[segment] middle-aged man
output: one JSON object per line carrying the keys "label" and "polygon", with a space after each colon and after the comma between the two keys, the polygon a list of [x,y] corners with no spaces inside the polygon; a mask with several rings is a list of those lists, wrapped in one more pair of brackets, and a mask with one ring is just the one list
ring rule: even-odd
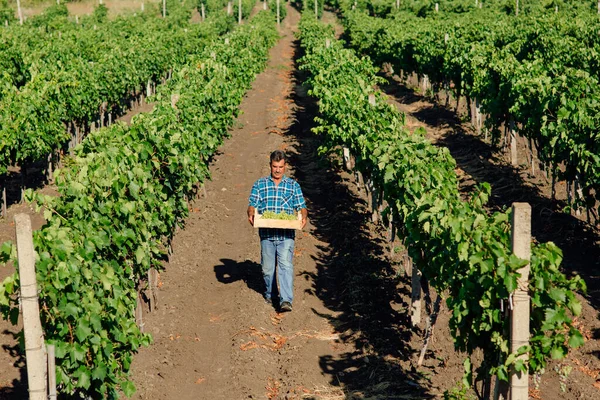
{"label": "middle-aged man", "polygon": [[[302,222],[302,229],[307,223],[307,211],[305,201],[299,183],[285,175],[286,167],[286,157],[284,151],[276,150],[270,154],[270,175],[257,180],[252,187],[247,211],[250,224],[254,225],[254,217],[255,209],[261,214],[268,210],[276,213],[285,212],[289,214],[295,214],[301,210]],[[286,229],[259,228],[259,232],[261,247],[261,260],[263,276],[265,281],[266,289],[264,297],[267,303],[273,304],[271,298],[273,286],[276,262],[279,268],[277,275],[277,279],[279,287],[279,302],[280,310],[286,312],[292,311],[293,293],[293,280],[294,276],[293,263],[295,229]]]}

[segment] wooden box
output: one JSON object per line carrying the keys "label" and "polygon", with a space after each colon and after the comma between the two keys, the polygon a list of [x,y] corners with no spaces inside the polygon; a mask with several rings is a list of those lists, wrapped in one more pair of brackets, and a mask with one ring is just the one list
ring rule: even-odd
{"label": "wooden box", "polygon": [[254,228],[270,228],[289,229],[293,229],[302,230],[302,218],[300,210],[297,214],[298,216],[297,220],[286,220],[270,219],[266,219],[262,218],[262,215],[258,213],[255,208],[254,223]]}

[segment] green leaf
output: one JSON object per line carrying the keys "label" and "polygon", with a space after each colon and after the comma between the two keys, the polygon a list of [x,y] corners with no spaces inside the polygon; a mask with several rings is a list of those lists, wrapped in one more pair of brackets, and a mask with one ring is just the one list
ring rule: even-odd
{"label": "green leaf", "polygon": [[145,257],[145,252],[143,248],[142,247],[138,247],[135,252],[136,262],[137,264],[141,264]]}
{"label": "green leaf", "polygon": [[85,389],[88,390],[91,384],[90,373],[85,367],[80,367],[78,371],[80,372],[79,375],[79,380],[78,378],[77,386]]}
{"label": "green leaf", "polygon": [[10,260],[13,248],[12,242],[4,242],[0,248],[0,263],[6,263]]}
{"label": "green leaf", "polygon": [[88,337],[90,336],[92,331],[87,320],[83,319],[81,319],[77,327],[75,334],[79,342],[85,342]]}
{"label": "green leaf", "polygon": [[99,364],[101,365],[96,365],[92,373],[92,379],[96,380],[103,381],[107,375],[107,369],[105,365]]}
{"label": "green leaf", "polygon": [[571,328],[568,343],[571,348],[577,348],[582,346],[586,343],[585,342],[584,338],[580,331],[574,328]]}
{"label": "green leaf", "polygon": [[566,299],[566,295],[564,290],[562,289],[557,288],[554,288],[550,289],[549,294],[552,299],[556,301],[559,301],[564,303]]}
{"label": "green leaf", "polygon": [[130,381],[126,381],[121,384],[121,388],[124,394],[129,398],[135,393],[136,389],[134,384]]}
{"label": "green leaf", "polygon": [[551,355],[552,359],[559,360],[565,357],[565,352],[562,346],[556,346],[558,347],[553,347],[551,350]]}
{"label": "green leaf", "polygon": [[77,317],[78,317],[79,311],[79,310],[78,306],[74,303],[66,303],[63,310],[64,310],[66,316]]}
{"label": "green leaf", "polygon": [[578,299],[574,298],[569,302],[568,306],[574,316],[578,316],[581,315],[582,309],[582,305],[580,301]]}

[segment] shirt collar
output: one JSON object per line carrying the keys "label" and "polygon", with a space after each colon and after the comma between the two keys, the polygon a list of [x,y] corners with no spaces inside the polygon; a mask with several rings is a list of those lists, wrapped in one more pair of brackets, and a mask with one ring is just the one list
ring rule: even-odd
{"label": "shirt collar", "polygon": [[[279,183],[282,183],[288,179],[286,175],[284,174],[281,179],[281,182]],[[271,182],[275,183],[271,175],[269,173],[268,178]]]}

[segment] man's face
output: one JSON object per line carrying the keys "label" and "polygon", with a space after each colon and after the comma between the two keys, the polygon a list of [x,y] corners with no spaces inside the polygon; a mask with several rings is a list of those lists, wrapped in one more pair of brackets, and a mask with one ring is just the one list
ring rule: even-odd
{"label": "man's face", "polygon": [[282,160],[278,161],[272,161],[270,165],[271,173],[272,178],[277,179],[275,180],[281,179],[285,172],[286,167],[285,164],[285,160]]}

